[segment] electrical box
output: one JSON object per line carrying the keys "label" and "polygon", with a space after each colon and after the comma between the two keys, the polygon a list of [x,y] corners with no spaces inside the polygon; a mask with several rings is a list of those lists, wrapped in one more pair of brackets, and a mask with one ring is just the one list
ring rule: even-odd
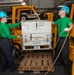
{"label": "electrical box", "polygon": [[27,20],[29,21],[22,22],[21,25],[22,32],[22,36],[23,40],[22,38],[23,43],[22,48],[24,50],[42,50],[51,49],[52,47],[51,43],[52,41],[52,35],[51,26],[51,22],[46,20]]}

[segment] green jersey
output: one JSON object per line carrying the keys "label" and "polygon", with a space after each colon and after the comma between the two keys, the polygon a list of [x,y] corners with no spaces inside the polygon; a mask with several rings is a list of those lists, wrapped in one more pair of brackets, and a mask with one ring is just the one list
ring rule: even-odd
{"label": "green jersey", "polygon": [[11,39],[13,38],[17,38],[17,36],[14,36],[10,34],[10,30],[9,29],[13,28],[20,25],[21,23],[20,22],[13,24],[8,24],[0,22],[0,37]]}
{"label": "green jersey", "polygon": [[[58,36],[60,36],[60,37],[66,37],[68,33],[68,32],[63,32],[62,34],[61,33],[62,31],[64,31],[65,28],[69,28],[70,24],[72,24],[72,21],[70,20],[70,18],[67,17],[61,18],[55,21],[54,24],[56,24],[58,26]],[[60,34],[61,34],[61,35]]]}

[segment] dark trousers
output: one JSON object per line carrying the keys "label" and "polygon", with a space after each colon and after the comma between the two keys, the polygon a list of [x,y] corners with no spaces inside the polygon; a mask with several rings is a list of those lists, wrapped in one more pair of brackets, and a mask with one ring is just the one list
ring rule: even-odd
{"label": "dark trousers", "polygon": [[7,68],[8,65],[10,68],[14,67],[13,52],[13,50],[11,46],[10,40],[6,38],[0,38],[0,48],[1,52],[0,61],[1,66],[0,64],[1,69],[6,68]]}
{"label": "dark trousers", "polygon": [[[56,65],[62,65],[63,63],[66,74],[70,75],[71,67],[71,63],[69,59],[69,41],[67,37],[67,40],[61,53],[56,63]],[[57,45],[55,53],[55,58],[57,56],[65,40],[66,39],[61,37]]]}

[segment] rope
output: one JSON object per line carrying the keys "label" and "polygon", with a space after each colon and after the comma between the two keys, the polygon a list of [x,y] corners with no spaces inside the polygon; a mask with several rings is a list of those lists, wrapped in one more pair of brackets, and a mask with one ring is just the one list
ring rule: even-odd
{"label": "rope", "polygon": [[[60,38],[59,36],[56,44],[54,48],[56,48],[57,45],[60,39]],[[59,34],[62,35],[62,33],[65,31],[63,31]]]}
{"label": "rope", "polygon": [[[59,57],[63,49],[68,37],[69,33],[69,31],[66,37],[62,46],[56,58],[53,63],[50,67],[50,69],[43,75],[47,75],[54,65]],[[58,44],[58,42],[60,38],[60,36],[57,42]]]}

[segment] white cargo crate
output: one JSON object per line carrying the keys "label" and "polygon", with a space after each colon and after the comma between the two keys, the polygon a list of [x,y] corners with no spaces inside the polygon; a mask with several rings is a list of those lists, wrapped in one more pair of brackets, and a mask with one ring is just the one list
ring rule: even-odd
{"label": "white cargo crate", "polygon": [[28,20],[30,21],[26,21],[21,23],[22,33],[23,42],[22,49],[25,50],[37,50],[50,49],[52,48],[51,41],[52,43],[52,35],[51,26],[51,22],[46,20]]}

